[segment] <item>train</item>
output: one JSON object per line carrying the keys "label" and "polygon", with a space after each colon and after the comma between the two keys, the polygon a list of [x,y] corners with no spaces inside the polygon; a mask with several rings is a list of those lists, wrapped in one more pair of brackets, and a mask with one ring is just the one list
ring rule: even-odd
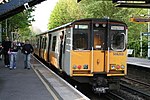
{"label": "train", "polygon": [[97,93],[106,93],[107,90],[115,90],[120,88],[120,87],[119,83],[121,78],[127,75],[127,36],[128,28],[125,22],[107,18],[86,18],[84,19],[80,19],[60,26],[42,33],[35,36],[34,43],[34,54],[41,58],[54,67],[63,72],[73,79],[81,83],[87,83],[91,85],[93,90]]}

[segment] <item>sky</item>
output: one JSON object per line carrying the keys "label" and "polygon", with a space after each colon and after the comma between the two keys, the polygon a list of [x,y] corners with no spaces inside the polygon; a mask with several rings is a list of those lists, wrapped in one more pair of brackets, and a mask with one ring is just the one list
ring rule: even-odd
{"label": "sky", "polygon": [[58,0],[47,0],[45,1],[44,1],[37,5],[36,6],[35,12],[33,12],[33,14],[35,17],[34,16],[35,22],[32,23],[32,26],[38,28],[43,32],[47,31],[48,29],[47,30],[48,22],[50,16],[51,10],[52,12]]}

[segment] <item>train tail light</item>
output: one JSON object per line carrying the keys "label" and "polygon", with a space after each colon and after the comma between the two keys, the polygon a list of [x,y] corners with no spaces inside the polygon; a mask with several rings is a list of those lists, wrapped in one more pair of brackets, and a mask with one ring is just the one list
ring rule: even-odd
{"label": "train tail light", "polygon": [[79,65],[77,67],[78,69],[82,69],[80,68],[83,66]]}
{"label": "train tail light", "polygon": [[122,68],[118,65],[115,67],[118,69]]}

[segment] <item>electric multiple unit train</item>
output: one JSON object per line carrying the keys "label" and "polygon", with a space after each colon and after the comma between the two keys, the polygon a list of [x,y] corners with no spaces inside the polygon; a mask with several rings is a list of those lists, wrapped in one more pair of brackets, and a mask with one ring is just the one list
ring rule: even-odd
{"label": "electric multiple unit train", "polygon": [[127,74],[127,66],[126,62],[127,58],[127,25],[123,22],[106,18],[88,18],[90,19],[85,19],[77,20],[73,22],[66,24],[43,33],[36,36],[36,39],[34,43],[35,54],[37,55],[53,66],[60,70],[64,72],[69,76],[78,81],[84,83],[88,83],[92,85],[93,86],[93,90],[97,92],[106,92],[107,89],[118,89],[119,87],[119,79]]}

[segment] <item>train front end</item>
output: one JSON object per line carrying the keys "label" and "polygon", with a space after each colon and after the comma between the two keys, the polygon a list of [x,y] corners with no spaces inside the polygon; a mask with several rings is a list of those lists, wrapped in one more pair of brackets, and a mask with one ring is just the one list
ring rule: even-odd
{"label": "train front end", "polygon": [[97,92],[105,92],[106,89],[118,89],[119,87],[119,79],[127,74],[127,63],[126,65],[127,59],[127,51],[126,47],[127,39],[127,25],[124,23],[119,21],[107,19],[83,19],[85,20],[81,20],[74,22],[73,27],[73,32],[72,36],[73,38],[72,49],[70,52],[71,56],[70,54],[71,63],[70,64],[71,76],[78,81],[83,82],[87,82],[93,85],[93,90]]}

